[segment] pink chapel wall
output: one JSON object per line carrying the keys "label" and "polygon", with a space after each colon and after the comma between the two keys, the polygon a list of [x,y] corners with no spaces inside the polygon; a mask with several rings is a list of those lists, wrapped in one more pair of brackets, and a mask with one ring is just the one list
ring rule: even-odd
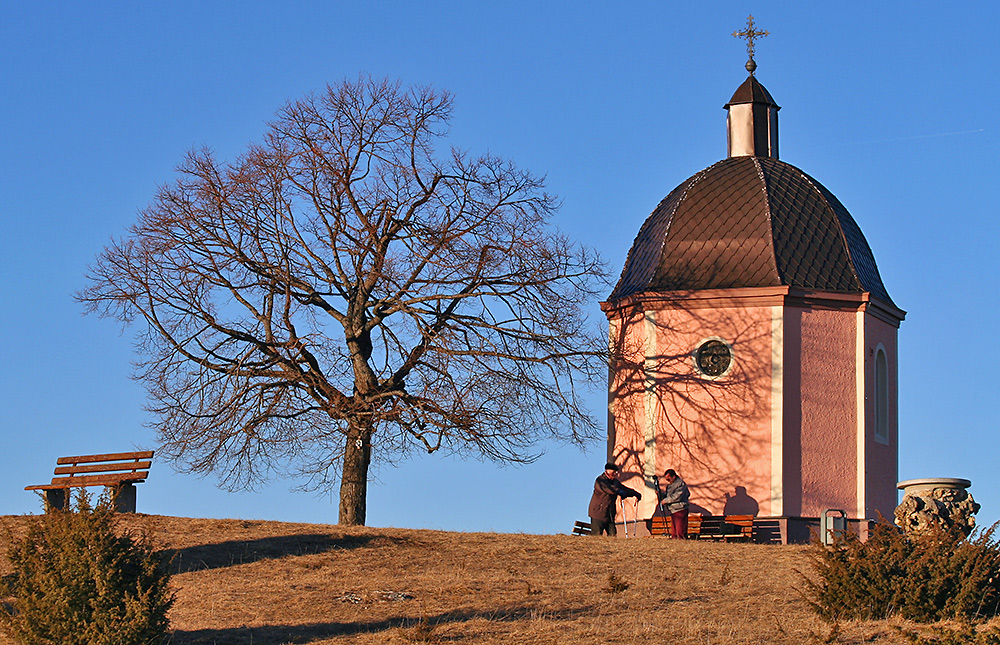
{"label": "pink chapel wall", "polygon": [[[879,513],[890,518],[897,500],[895,485],[898,471],[898,396],[897,325],[851,308],[828,309],[805,307],[786,307],[784,314],[784,347],[783,466],[784,516],[816,517],[826,509],[844,509],[851,518],[875,519]],[[875,355],[880,347],[885,351],[888,364],[888,442],[878,441],[875,436],[874,383]],[[858,324],[863,324],[861,346],[858,339]],[[864,469],[858,469],[859,457],[864,460]]]}
{"label": "pink chapel wall", "polygon": [[[899,497],[896,487],[898,476],[898,325],[889,323],[871,314],[865,314],[864,355],[865,385],[865,486],[866,496],[865,506],[866,518],[875,519],[880,515],[891,520]],[[875,434],[875,356],[879,348],[884,349],[888,365],[888,443],[877,440]]]}
{"label": "pink chapel wall", "polygon": [[618,464],[621,469],[621,481],[627,486],[643,493],[639,515],[644,518],[650,517],[655,507],[649,503],[652,493],[651,473],[645,473],[644,462],[645,445],[644,378],[643,366],[646,341],[644,333],[644,314],[640,311],[632,310],[627,318],[610,319],[610,341],[618,359],[612,361],[609,373],[608,461]]}
{"label": "pink chapel wall", "polygon": [[[767,306],[732,306],[651,308],[633,311],[625,321],[612,319],[612,336],[622,353],[619,365],[611,371],[609,456],[621,466],[623,484],[647,493],[639,507],[639,517],[650,517],[656,510],[650,475],[662,475],[666,468],[675,468],[689,485],[693,511],[717,514],[771,514],[771,308]],[[730,371],[719,378],[707,378],[696,369],[692,352],[709,338],[720,338],[731,345],[734,358]],[[646,445],[655,439],[655,448]]]}
{"label": "pink chapel wall", "polygon": [[858,434],[856,358],[857,332],[855,311],[789,306],[784,310],[784,400],[783,421],[784,453],[783,474],[784,506],[782,514],[788,516],[817,517],[826,509],[845,509],[850,517],[856,517]]}

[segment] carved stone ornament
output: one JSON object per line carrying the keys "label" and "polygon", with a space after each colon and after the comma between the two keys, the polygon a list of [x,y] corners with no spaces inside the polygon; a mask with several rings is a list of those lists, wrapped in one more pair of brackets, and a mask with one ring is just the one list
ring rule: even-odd
{"label": "carved stone ornament", "polygon": [[904,490],[904,498],[894,511],[895,523],[908,533],[925,531],[933,526],[945,529],[958,528],[968,537],[975,527],[975,515],[981,507],[965,489],[971,485],[971,480],[952,478],[925,478],[902,481],[897,484],[898,489]]}

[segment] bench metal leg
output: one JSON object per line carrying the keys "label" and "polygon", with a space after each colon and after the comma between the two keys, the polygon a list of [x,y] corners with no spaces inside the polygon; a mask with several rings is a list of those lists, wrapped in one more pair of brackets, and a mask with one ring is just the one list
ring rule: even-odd
{"label": "bench metal leg", "polygon": [[136,513],[136,489],[134,484],[130,483],[125,483],[117,486],[108,487],[110,490],[115,510],[122,513]]}
{"label": "bench metal leg", "polygon": [[66,510],[68,499],[68,489],[49,489],[45,491],[46,511],[55,510]]}

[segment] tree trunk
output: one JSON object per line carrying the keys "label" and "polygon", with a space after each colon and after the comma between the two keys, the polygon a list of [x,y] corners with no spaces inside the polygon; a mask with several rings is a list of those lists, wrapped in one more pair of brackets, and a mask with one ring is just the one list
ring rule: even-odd
{"label": "tree trunk", "polygon": [[368,473],[371,457],[371,429],[367,426],[351,423],[345,448],[341,481],[339,511],[339,525],[364,526],[366,521],[366,510]]}

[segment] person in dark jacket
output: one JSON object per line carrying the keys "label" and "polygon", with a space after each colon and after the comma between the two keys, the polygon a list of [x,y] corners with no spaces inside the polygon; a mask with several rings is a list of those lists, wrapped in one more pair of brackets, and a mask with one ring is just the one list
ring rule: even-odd
{"label": "person in dark jacket", "polygon": [[590,502],[588,513],[590,517],[592,530],[591,534],[596,536],[605,533],[610,536],[616,536],[616,528],[614,522],[615,503],[618,497],[625,498],[634,497],[641,500],[641,493],[625,486],[618,481],[619,469],[614,463],[606,463],[605,472],[596,479],[592,498]]}

